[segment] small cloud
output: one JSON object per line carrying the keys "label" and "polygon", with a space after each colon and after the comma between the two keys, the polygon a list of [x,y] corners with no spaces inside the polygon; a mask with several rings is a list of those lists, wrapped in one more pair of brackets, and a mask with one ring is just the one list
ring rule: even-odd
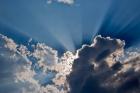
{"label": "small cloud", "polygon": [[47,0],[47,4],[51,4],[52,2],[52,0]]}
{"label": "small cloud", "polygon": [[58,2],[71,5],[74,4],[74,0],[57,0]]}
{"label": "small cloud", "polygon": [[66,4],[70,5],[74,4],[74,1],[76,0],[47,0],[47,4],[51,4],[52,2],[56,2]]}

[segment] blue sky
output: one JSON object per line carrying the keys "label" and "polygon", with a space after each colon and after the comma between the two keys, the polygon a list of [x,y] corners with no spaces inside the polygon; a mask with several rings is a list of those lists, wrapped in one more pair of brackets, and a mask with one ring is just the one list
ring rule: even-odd
{"label": "blue sky", "polygon": [[[64,0],[52,0],[52,3],[48,4],[46,0],[0,0],[0,62],[0,81],[3,81],[0,85],[0,93],[22,93],[18,91],[38,93],[42,93],[53,90],[54,91],[63,89],[67,91],[66,82],[70,85],[70,91],[76,88],[76,92],[71,92],[72,93],[77,93],[77,92],[82,93],[86,92],[93,93],[93,91],[97,93],[105,93],[107,88],[108,93],[111,91],[121,92],[129,90],[134,91],[134,88],[139,88],[139,65],[140,59],[139,54],[140,42],[140,0],[74,0],[74,3],[72,4],[63,3]],[[124,40],[126,44],[125,50],[123,52],[124,42],[120,40],[105,38],[103,38],[107,36]],[[32,44],[38,42],[43,42],[36,45],[32,46]],[[122,79],[122,82],[118,82],[118,78]],[[49,85],[53,86],[51,90],[49,90]],[[34,41],[29,42],[31,37]],[[82,44],[90,44],[83,46],[81,49]],[[93,44],[93,39],[97,42]],[[124,56],[119,55],[124,52],[124,55]],[[127,64],[131,66],[127,68]],[[99,34],[104,37],[98,36]],[[73,51],[71,52],[65,52],[67,51]],[[123,71],[127,69],[129,71]],[[57,91],[52,93],[58,93]],[[97,36],[95,39],[93,37]],[[119,74],[122,72],[122,75]],[[112,81],[115,81],[113,84]],[[43,43],[47,45],[41,44]],[[80,49],[77,51],[75,50]],[[61,54],[66,53],[63,55]]]}
{"label": "blue sky", "polygon": [[40,42],[44,42],[48,45],[59,50],[60,46],[63,50],[66,50],[75,51],[76,49],[81,47],[81,45],[87,43],[87,44],[91,43],[95,35],[100,34],[104,36],[108,36],[120,38],[130,42],[130,46],[132,42],[139,41],[139,37],[140,23],[139,24],[140,13],[139,8],[140,10],[140,1],[138,0],[133,0],[135,1],[129,0],[95,0],[75,0],[74,4],[70,5],[65,4],[56,2],[52,2],[51,4],[47,4],[47,0],[1,0],[0,3],[0,23],[5,25],[6,27],[11,29],[11,31],[14,30],[30,37]]}

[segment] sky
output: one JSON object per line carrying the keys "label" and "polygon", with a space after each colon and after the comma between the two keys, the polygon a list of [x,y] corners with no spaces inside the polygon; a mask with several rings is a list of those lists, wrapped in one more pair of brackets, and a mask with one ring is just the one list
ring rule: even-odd
{"label": "sky", "polygon": [[111,0],[77,0],[69,4],[65,3],[61,2],[55,0],[50,3],[47,3],[50,1],[44,0],[13,0],[15,1],[7,0],[1,0],[0,3],[0,19],[1,27],[3,26],[12,30],[16,32],[32,38],[37,41],[41,42],[45,42],[48,45],[52,47],[61,51],[65,51],[67,50],[74,51],[79,48],[80,48],[82,44],[90,44],[95,36],[98,34],[100,34],[104,36],[109,36],[126,40],[128,43],[128,45],[132,45],[137,39],[138,42],[139,38],[139,32],[140,26],[139,22],[140,12],[139,13],[140,5],[139,7],[140,1],[138,0],[122,0],[124,1],[119,0],[115,1]]}
{"label": "sky", "polygon": [[138,0],[78,0],[0,0],[0,83],[0,93],[88,93],[140,93],[140,49],[139,51],[140,45],[140,1]]}

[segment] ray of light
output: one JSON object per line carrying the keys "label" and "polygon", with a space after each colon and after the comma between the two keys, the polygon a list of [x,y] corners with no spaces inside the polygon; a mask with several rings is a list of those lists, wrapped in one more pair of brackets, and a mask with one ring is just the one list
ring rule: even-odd
{"label": "ray of light", "polygon": [[95,36],[96,36],[98,31],[102,24],[106,15],[106,13],[107,13],[111,3],[111,0],[105,0],[107,1],[101,0],[96,0],[92,1],[92,3],[88,2],[86,2],[86,1],[82,3],[83,7],[82,15],[83,17],[82,22],[83,28],[82,26],[83,38],[83,43],[90,44]]}
{"label": "ray of light", "polygon": [[119,38],[125,40],[127,45],[126,45],[127,47],[131,46],[135,44],[135,42],[139,41],[139,39],[140,39],[138,35],[139,33],[140,27],[139,20],[140,16],[139,18],[140,12],[138,10],[140,9],[139,4],[140,3],[139,0],[132,1],[130,0],[125,0],[123,1],[119,0],[117,1],[113,1],[113,3],[112,3],[109,11],[98,33],[99,34],[100,34],[104,36],[110,36],[114,38]]}
{"label": "ray of light", "polygon": [[[75,52],[74,51],[76,50],[76,46],[82,44],[82,34],[81,32],[82,26],[83,25],[79,24],[79,21],[81,20],[80,15],[80,13],[74,13],[76,14],[67,15],[70,13],[63,14],[59,13],[60,12],[59,8],[53,9],[51,10],[55,11],[51,16],[47,14],[46,13],[45,11],[50,11],[47,8],[49,7],[48,5],[44,12],[42,13],[36,13],[37,16],[35,16],[41,26],[45,29],[50,33],[51,33],[52,36],[67,50]],[[47,16],[49,18],[45,19],[43,19]],[[57,17],[56,15],[57,11],[58,13]],[[76,9],[75,11],[77,11]],[[31,12],[33,12],[32,10]],[[75,19],[76,17],[76,21]]]}

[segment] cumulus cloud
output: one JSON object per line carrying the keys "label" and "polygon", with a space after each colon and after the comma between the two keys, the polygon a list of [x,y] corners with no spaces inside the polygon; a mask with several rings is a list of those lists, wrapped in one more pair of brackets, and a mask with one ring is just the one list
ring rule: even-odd
{"label": "cumulus cloud", "polygon": [[30,52],[27,47],[23,45],[16,44],[13,40],[5,36],[0,34],[0,83],[1,81],[0,88],[0,93],[139,93],[140,91],[140,52],[130,49],[125,52],[123,48],[125,44],[123,40],[117,39],[113,39],[108,37],[104,37],[98,36],[94,39],[92,45],[83,45],[81,49],[77,50],[76,54],[69,51],[65,52],[62,57],[58,57],[57,51],[49,47],[42,43],[38,43],[29,46],[33,48]]}
{"label": "cumulus cloud", "polygon": [[1,51],[0,54],[0,82],[1,80],[0,91],[2,93],[24,93],[25,89],[29,92],[26,93],[32,93],[28,91],[30,91],[35,89],[35,87],[31,86],[32,87],[28,87],[31,85],[35,85],[32,83],[36,83],[32,78],[33,74],[34,76],[34,71],[30,70],[31,64],[27,59],[23,57],[17,52],[16,53],[17,49],[17,44],[15,44],[13,40],[7,38],[7,37],[0,35],[1,46],[0,51]]}
{"label": "cumulus cloud", "polygon": [[[77,52],[77,56],[79,57],[75,59],[72,66],[72,70],[70,74],[69,74],[67,78],[69,85],[70,89],[70,93],[138,93],[140,92],[139,87],[140,87],[140,83],[139,63],[140,62],[139,55],[136,56],[138,57],[133,56],[129,57],[129,59],[124,56],[124,52],[123,48],[125,44],[124,41],[122,41],[118,39],[112,39],[108,37],[105,38],[100,36],[97,36],[94,40],[93,44],[89,45],[85,45],[80,49]],[[118,57],[122,57],[123,56],[125,60],[120,60],[122,59]],[[127,58],[127,62],[126,60]]]}
{"label": "cumulus cloud", "polygon": [[59,3],[62,3],[70,5],[74,4],[74,0],[47,0],[47,3],[50,4],[55,1]]}
{"label": "cumulus cloud", "polygon": [[[72,60],[72,57],[69,56],[73,54],[71,52],[65,53],[63,57],[62,58],[58,58],[57,53],[57,51],[56,51],[42,43],[37,43],[36,45],[32,45],[30,46],[34,49],[31,51],[29,51],[27,47],[23,45],[19,45],[17,44],[11,39],[5,36],[1,35],[0,36],[0,61],[1,59],[0,66],[0,82],[1,80],[0,91],[2,93],[48,93],[67,93],[66,90],[66,78],[65,78],[71,68],[71,66],[64,66],[66,65],[70,65],[72,64],[68,63],[65,62],[67,61],[66,56],[68,59],[70,63]],[[60,70],[64,69],[63,70],[63,71]]]}

